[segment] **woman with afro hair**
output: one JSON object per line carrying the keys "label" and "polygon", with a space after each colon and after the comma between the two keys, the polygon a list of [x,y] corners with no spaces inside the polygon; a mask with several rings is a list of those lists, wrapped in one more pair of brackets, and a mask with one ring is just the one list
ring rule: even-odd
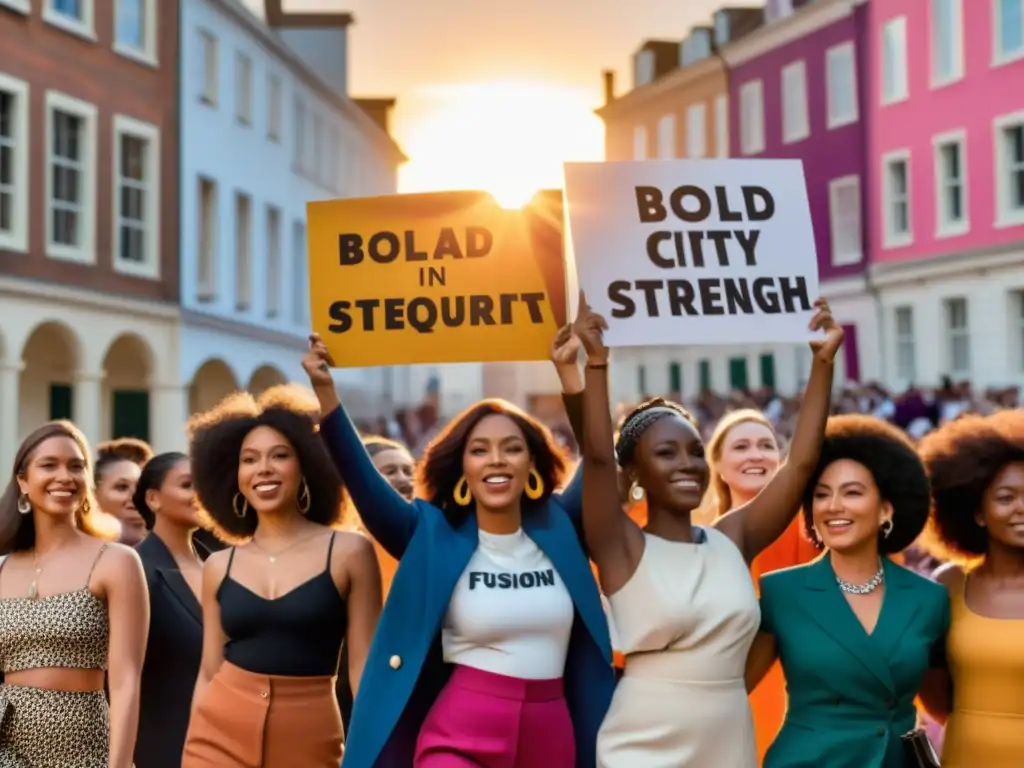
{"label": "woman with afro hair", "polygon": [[341,647],[348,646],[348,675],[352,690],[356,692],[381,607],[380,576],[372,544],[358,533],[335,531],[343,515],[342,484],[315,428],[316,406],[301,389],[284,386],[271,388],[257,400],[247,393],[236,393],[190,422],[192,473],[196,494],[220,538],[236,546],[209,556],[202,569],[203,647],[181,768],[294,768],[337,768],[342,758],[343,729],[334,688]]}
{"label": "woman with afro hair", "polygon": [[[499,400],[483,400],[458,415],[432,440],[418,466],[416,499],[408,501],[377,470],[339,399],[330,370],[333,360],[316,334],[303,364],[322,406],[321,432],[362,520],[372,535],[399,563],[366,667],[363,690],[355,698],[344,768],[594,768],[596,733],[615,686],[607,621],[582,543],[580,482],[575,480],[559,494],[567,463],[548,429],[512,404]],[[558,333],[551,347],[568,412],[579,406],[582,384],[578,366],[579,343],[567,326]]]}
{"label": "woman with afro hair", "polygon": [[782,727],[764,759],[764,768],[817,764],[823,768],[915,768],[902,737],[916,730],[915,698],[940,672],[943,641],[950,619],[945,588],[891,561],[891,556],[909,546],[925,527],[929,508],[929,480],[907,435],[888,423],[870,416],[852,415],[830,418],[818,463],[803,493],[803,518],[808,534],[826,553],[811,563],[761,576],[761,626],[748,660],[747,681],[751,689],[777,658],[787,680],[788,707]]}
{"label": "woman with afro hair", "polygon": [[930,712],[940,720],[947,716],[942,766],[950,768],[1017,768],[1024,763],[1024,533],[1024,411],[1008,409],[986,417],[968,416],[947,423],[924,439],[918,448],[932,480],[933,508],[926,543],[934,555],[955,564],[941,568],[936,578],[948,586],[952,622],[946,640],[947,679],[944,685],[935,685],[923,699]]}

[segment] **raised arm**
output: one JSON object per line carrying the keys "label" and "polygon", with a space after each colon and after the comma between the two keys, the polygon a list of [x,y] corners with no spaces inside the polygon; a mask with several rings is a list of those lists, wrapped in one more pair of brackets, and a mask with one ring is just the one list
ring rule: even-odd
{"label": "raised arm", "polygon": [[618,469],[615,453],[607,375],[608,351],[603,341],[604,319],[592,312],[581,293],[579,315],[574,327],[588,355],[585,376],[582,454],[583,458],[582,513],[584,540],[589,555],[597,565],[601,587],[606,595],[612,595],[625,585],[638,566],[644,550],[643,531],[621,510],[618,486]]}
{"label": "raised arm", "polygon": [[366,528],[391,556],[400,559],[413,535],[418,521],[418,515],[414,504],[405,500],[376,469],[355,427],[339,400],[330,371],[333,361],[319,336],[315,334],[310,337],[310,350],[302,361],[321,408],[320,434]]}
{"label": "raised arm", "polygon": [[[583,398],[584,382],[580,373],[578,360],[580,347],[579,339],[572,331],[572,325],[566,325],[557,333],[552,345],[552,359],[561,385],[563,404],[577,445],[582,446],[584,430],[583,425]],[[559,495],[562,506],[579,529],[582,512],[582,474],[580,466],[577,466],[570,481]]]}
{"label": "raised arm", "polygon": [[805,487],[817,463],[830,410],[834,358],[843,341],[843,329],[834,321],[826,300],[818,299],[815,304],[818,310],[810,324],[811,330],[824,330],[825,336],[810,343],[813,354],[812,367],[787,460],[771,481],[753,500],[725,515],[716,522],[716,527],[731,538],[743,553],[748,563],[783,534],[798,512]]}
{"label": "raised arm", "polygon": [[108,680],[110,707],[110,754],[109,767],[114,768],[131,768],[138,729],[140,701],[140,677],[144,662],[149,630],[149,599],[142,565],[136,552],[126,547],[110,546],[101,566],[109,613],[110,637],[108,652]]}

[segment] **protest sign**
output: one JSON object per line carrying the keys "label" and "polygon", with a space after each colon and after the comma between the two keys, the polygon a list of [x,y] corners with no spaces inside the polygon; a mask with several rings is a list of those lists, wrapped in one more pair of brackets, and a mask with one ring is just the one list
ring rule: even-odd
{"label": "protest sign", "polygon": [[569,163],[564,166],[567,219],[579,285],[586,293],[589,304],[609,322],[605,340],[611,346],[630,346],[798,342],[814,338],[808,327],[818,293],[817,258],[802,165],[798,160],[732,160],[728,159],[601,163]]}
{"label": "protest sign", "polygon": [[314,202],[307,205],[312,328],[322,336],[338,367],[353,367],[423,363],[547,360],[553,335],[566,320],[562,202],[560,191],[539,193],[523,210],[505,210],[483,192],[447,192]]}

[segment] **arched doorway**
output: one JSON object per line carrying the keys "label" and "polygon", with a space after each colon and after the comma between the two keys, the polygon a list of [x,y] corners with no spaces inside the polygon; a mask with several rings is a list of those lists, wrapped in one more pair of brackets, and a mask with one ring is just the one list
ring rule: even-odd
{"label": "arched doorway", "polygon": [[239,389],[239,385],[231,368],[223,361],[219,359],[212,359],[205,362],[196,372],[192,379],[189,392],[189,413],[193,414],[211,409],[219,403],[223,398]]}
{"label": "arched doorway", "polygon": [[133,437],[150,442],[150,388],[154,359],[154,353],[149,343],[137,335],[128,333],[118,336],[108,347],[103,362],[104,376],[102,392],[102,410],[100,417],[104,438]]}
{"label": "arched doorway", "polygon": [[278,369],[271,365],[264,365],[255,370],[250,379],[247,389],[254,397],[258,397],[271,387],[286,383],[286,378]]}
{"label": "arched doorway", "polygon": [[20,440],[46,421],[63,418],[74,419],[74,382],[81,355],[81,343],[74,331],[66,324],[56,321],[48,321],[35,326],[22,347],[21,358],[24,366],[20,376],[19,391],[19,416],[18,431]]}

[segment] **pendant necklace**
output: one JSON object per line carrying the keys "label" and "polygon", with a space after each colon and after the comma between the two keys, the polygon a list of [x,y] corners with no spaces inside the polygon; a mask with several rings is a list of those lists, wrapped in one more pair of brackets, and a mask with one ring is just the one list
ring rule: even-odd
{"label": "pendant necklace", "polygon": [[33,547],[33,564],[34,576],[29,586],[28,595],[30,599],[37,600],[39,596],[38,583],[44,567],[38,562],[38,557],[35,549]]}
{"label": "pendant necklace", "polygon": [[869,594],[876,590],[884,581],[884,569],[880,559],[878,570],[870,580],[863,584],[855,584],[847,582],[841,579],[837,574],[836,581],[841,591],[848,594],[863,595]]}
{"label": "pendant necklace", "polygon": [[301,539],[273,553],[269,552],[252,538],[251,542],[257,549],[267,556],[268,560],[271,564],[275,563],[280,556],[303,543],[307,542],[317,537],[320,534],[315,534]]}

